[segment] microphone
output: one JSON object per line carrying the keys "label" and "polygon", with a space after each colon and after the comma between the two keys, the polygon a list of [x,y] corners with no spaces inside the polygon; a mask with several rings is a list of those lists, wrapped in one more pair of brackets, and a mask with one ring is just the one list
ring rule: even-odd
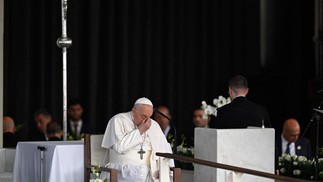
{"label": "microphone", "polygon": [[265,128],[264,119],[262,115],[258,113],[259,114],[261,118],[262,126],[261,128]]}
{"label": "microphone", "polygon": [[46,147],[42,146],[38,146],[37,149],[39,149],[41,151],[46,151],[47,150]]}
{"label": "microphone", "polygon": [[[320,115],[319,115],[317,110],[314,109],[315,112],[313,114],[311,118],[309,123],[307,125],[304,131],[303,132],[302,136],[300,137],[304,137],[305,135],[305,134],[309,128],[309,127],[314,121],[314,119],[318,121],[320,119]],[[321,109],[323,102],[323,100],[321,100],[321,101],[317,108],[319,110]]]}

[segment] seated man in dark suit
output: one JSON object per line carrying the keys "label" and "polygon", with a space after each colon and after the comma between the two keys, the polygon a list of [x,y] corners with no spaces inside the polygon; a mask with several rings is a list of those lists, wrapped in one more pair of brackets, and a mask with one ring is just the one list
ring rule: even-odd
{"label": "seated man in dark suit", "polygon": [[60,125],[56,122],[52,121],[53,122],[48,123],[46,128],[46,132],[48,139],[48,141],[58,141],[62,140],[63,136],[63,132]]}
{"label": "seated man in dark suit", "polygon": [[297,120],[293,118],[290,118],[285,121],[283,126],[283,130],[281,135],[276,137],[276,162],[278,161],[278,157],[282,155],[283,153],[287,153],[291,155],[304,156],[310,159],[312,158],[311,145],[310,140],[307,139],[303,137],[299,137],[300,133],[300,128],[299,124]]}
{"label": "seated man in dark suit", "polygon": [[240,75],[237,75],[229,80],[228,84],[229,88],[228,92],[232,102],[217,109],[217,116],[214,120],[210,122],[210,128],[224,129],[227,128],[246,128],[250,126],[259,127],[271,127],[269,116],[267,111],[264,107],[250,101],[246,97],[249,91],[247,79]]}
{"label": "seated man in dark suit", "polygon": [[8,116],[4,116],[3,119],[3,147],[6,148],[15,148],[18,142],[18,138],[16,134],[16,129],[14,121],[12,118]]}
{"label": "seated man in dark suit", "polygon": [[176,128],[170,123],[172,118],[172,117],[169,110],[166,106],[158,106],[153,115],[153,119],[158,123],[168,142],[169,142],[172,146],[174,150],[176,145],[177,147],[177,143]]}
{"label": "seated man in dark suit", "polygon": [[193,110],[193,122],[195,126],[195,127],[208,128],[209,128],[210,117],[209,116],[205,119],[204,117],[203,119],[204,110],[200,108]]}
{"label": "seated man in dark suit", "polygon": [[48,139],[47,135],[46,134],[46,127],[48,123],[52,121],[52,117],[50,113],[45,109],[43,108],[39,108],[34,114],[34,120],[37,128],[37,132],[33,132],[32,130],[31,136],[31,140],[34,141],[47,141]]}

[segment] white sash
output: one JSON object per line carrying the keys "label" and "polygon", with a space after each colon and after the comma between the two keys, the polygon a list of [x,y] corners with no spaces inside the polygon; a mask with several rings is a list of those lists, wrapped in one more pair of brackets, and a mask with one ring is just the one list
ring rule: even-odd
{"label": "white sash", "polygon": [[116,152],[113,150],[109,150],[109,161],[110,163],[127,164],[131,164],[138,165],[142,164],[143,165],[150,166],[150,164],[151,150],[147,150],[143,155],[143,159],[140,159],[140,154],[137,152],[140,150],[131,150],[124,154],[120,154]]}

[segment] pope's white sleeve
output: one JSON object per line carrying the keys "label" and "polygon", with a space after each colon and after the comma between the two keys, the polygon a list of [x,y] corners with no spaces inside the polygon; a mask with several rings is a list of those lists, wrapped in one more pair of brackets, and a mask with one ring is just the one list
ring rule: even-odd
{"label": "pope's white sleeve", "polygon": [[142,142],[142,138],[138,129],[136,129],[128,133],[124,134],[122,134],[122,131],[116,131],[117,135],[119,139],[118,142],[113,145],[113,149],[117,152],[121,154],[122,153],[124,153],[130,150],[138,145]]}

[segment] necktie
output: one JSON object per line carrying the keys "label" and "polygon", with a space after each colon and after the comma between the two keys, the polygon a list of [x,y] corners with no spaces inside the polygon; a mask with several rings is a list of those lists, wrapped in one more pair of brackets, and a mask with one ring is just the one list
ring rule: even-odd
{"label": "necktie", "polygon": [[288,142],[285,153],[288,154],[290,154],[290,144],[292,143]]}
{"label": "necktie", "polygon": [[78,123],[74,124],[74,131],[76,136],[78,137],[78,129],[77,131],[78,127],[78,124],[76,124]]}

